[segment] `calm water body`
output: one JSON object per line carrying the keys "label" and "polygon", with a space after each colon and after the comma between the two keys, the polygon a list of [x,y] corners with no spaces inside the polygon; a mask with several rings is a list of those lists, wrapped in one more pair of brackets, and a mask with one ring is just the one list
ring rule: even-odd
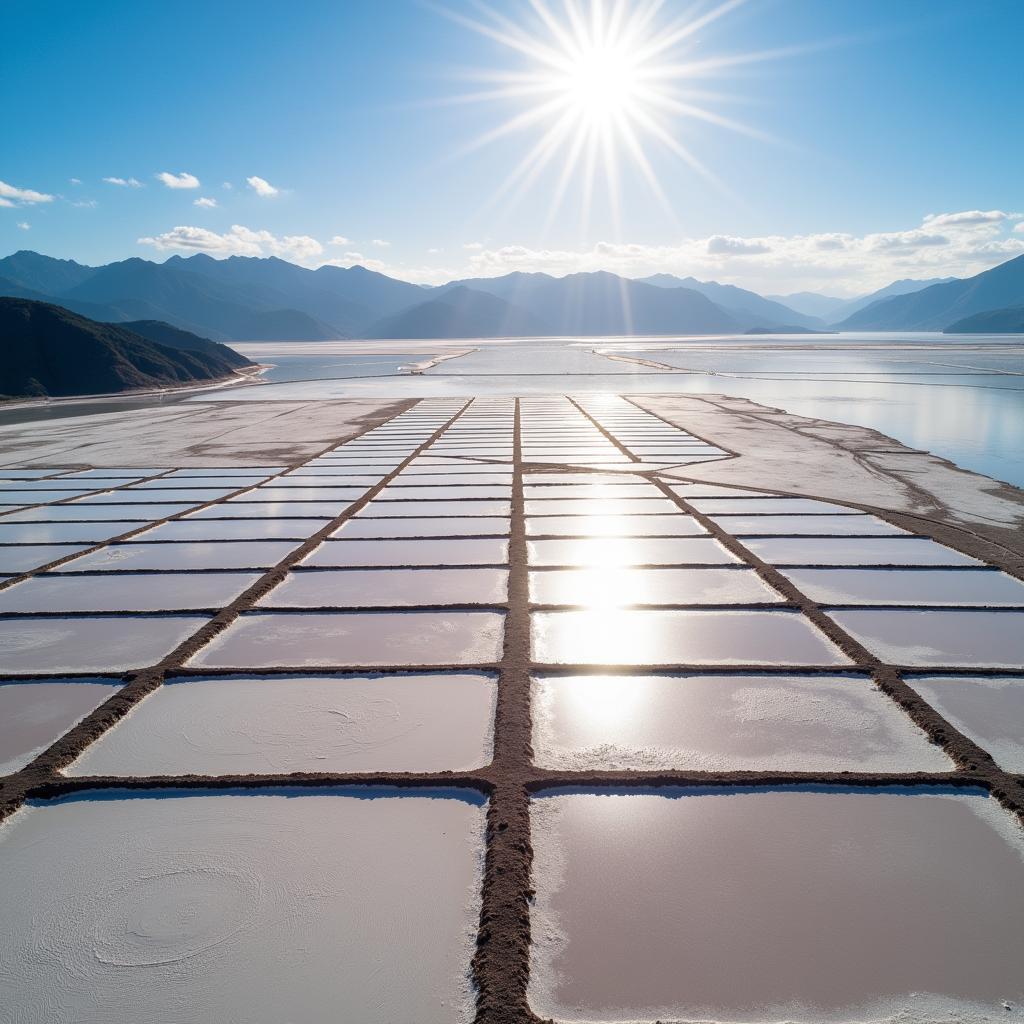
{"label": "calm water body", "polygon": [[[946,336],[939,334],[845,334],[810,339],[806,336],[696,338],[580,338],[378,342],[264,343],[235,346],[251,358],[274,365],[260,394],[278,399],[396,396],[447,396],[614,391],[629,393],[672,392],[739,396],[800,415],[872,427],[914,448],[929,450],[964,467],[1024,487],[1024,336]],[[204,396],[227,400],[254,397],[251,388],[241,388]],[[447,357],[415,376],[403,369],[439,357]]]}

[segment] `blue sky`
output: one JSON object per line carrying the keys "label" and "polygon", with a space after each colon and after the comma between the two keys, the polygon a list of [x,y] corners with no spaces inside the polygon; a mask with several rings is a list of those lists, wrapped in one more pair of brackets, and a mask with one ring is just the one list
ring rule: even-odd
{"label": "blue sky", "polygon": [[[680,63],[777,51],[772,59],[727,64],[684,85],[716,95],[693,100],[713,115],[743,122],[768,142],[695,117],[662,116],[669,134],[705,166],[716,185],[655,138],[643,143],[663,201],[627,157],[621,136],[610,134],[624,169],[614,191],[599,185],[585,205],[583,175],[569,176],[563,201],[551,210],[567,145],[520,194],[499,194],[502,183],[539,138],[544,121],[474,149],[471,144],[537,100],[504,96],[467,104],[447,101],[495,86],[473,79],[478,70],[521,73],[538,67],[531,57],[471,29],[458,16],[494,25],[494,13],[540,37],[544,29],[527,3],[442,3],[456,18],[422,2],[348,0],[140,3],[135,0],[37,1],[0,10],[5,41],[0,73],[4,141],[0,161],[0,253],[25,247],[94,264],[135,255],[160,260],[174,252],[277,254],[308,264],[360,262],[415,281],[529,268],[561,273],[602,266],[636,276],[662,269],[782,292],[805,288],[848,294],[901,277],[974,272],[1023,251],[1024,77],[1020,73],[1024,4],[1012,0],[755,0],[732,6],[657,60]],[[653,19],[652,38],[682,16],[694,21],[717,5],[666,0]],[[163,171],[180,177],[173,189],[156,177]],[[547,0],[560,20],[562,0]]]}

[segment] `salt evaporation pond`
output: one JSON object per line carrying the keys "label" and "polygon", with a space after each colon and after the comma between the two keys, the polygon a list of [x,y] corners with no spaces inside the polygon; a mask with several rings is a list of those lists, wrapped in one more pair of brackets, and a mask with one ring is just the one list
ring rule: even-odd
{"label": "salt evaporation pond", "polygon": [[0,776],[21,769],[87,714],[115,693],[121,687],[114,680],[96,679],[74,679],[8,683],[0,684]]}
{"label": "salt evaporation pond", "polygon": [[542,677],[534,682],[533,720],[535,760],[540,766],[576,770],[599,769],[779,770],[800,771],[950,771],[953,765],[892,701],[879,692],[867,678],[854,676],[608,676]]}
{"label": "salt evaporation pond", "polygon": [[530,1001],[537,1015],[572,1021],[782,1021],[811,1024],[854,1021],[973,1022],[1008,1018],[1004,1000],[1015,1006],[1024,996],[1024,836],[1015,821],[980,790],[896,789],[868,792],[820,787],[814,790],[671,790],[593,793],[557,791],[532,801],[535,890]]}
{"label": "salt evaporation pond", "polygon": [[371,1024],[450,1024],[474,1017],[469,967],[478,922],[485,811],[482,799],[449,791],[366,790],[237,792],[196,795],[168,792],[129,796],[121,792],[25,807],[0,829],[0,867],[6,882],[0,891],[0,977],[5,1021],[20,1024],[199,1024],[239,1021],[249,1024],[322,1024],[327,1006],[333,1019]]}
{"label": "salt evaporation pond", "polygon": [[494,678],[478,674],[386,677],[345,677],[185,678],[168,683],[149,696],[121,722],[95,742],[68,771],[75,775],[155,775],[281,773],[292,772],[459,771],[482,767],[490,762],[496,685]]}
{"label": "salt evaporation pond", "polygon": [[908,681],[912,687],[956,728],[987,750],[1004,770],[1024,774],[1024,681],[1019,677],[977,676],[910,676]]}

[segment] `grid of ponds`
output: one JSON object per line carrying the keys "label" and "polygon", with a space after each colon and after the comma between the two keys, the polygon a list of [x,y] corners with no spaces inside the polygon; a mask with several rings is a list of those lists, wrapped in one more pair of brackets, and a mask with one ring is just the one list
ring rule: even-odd
{"label": "grid of ponds", "polygon": [[[1010,1013],[1024,998],[1022,920],[1024,769],[1024,583],[1014,575],[856,507],[685,480],[685,468],[730,454],[614,395],[427,401],[300,465],[238,469],[8,470],[0,486],[0,749],[4,891],[0,978],[21,1020],[125,1020],[180,1021],[185,980],[197,1019],[320,1020],[327,1004],[360,1021],[704,1020],[840,1020],[852,1015]],[[224,987],[217,979],[245,962],[253,976]],[[334,864],[339,836],[356,837]],[[280,982],[300,970],[308,986]]]}

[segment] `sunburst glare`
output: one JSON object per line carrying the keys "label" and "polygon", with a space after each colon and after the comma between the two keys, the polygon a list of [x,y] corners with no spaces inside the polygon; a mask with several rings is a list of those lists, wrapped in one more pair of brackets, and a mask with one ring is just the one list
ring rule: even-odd
{"label": "sunburst glare", "polygon": [[725,69],[781,55],[781,51],[711,56],[701,51],[700,31],[741,5],[745,0],[730,0],[710,8],[691,8],[686,15],[672,20],[663,18],[663,0],[565,0],[557,11],[543,0],[528,0],[520,23],[481,5],[479,20],[445,9],[445,15],[508,49],[517,65],[504,70],[471,72],[468,78],[490,86],[455,98],[457,102],[516,102],[520,109],[464,147],[463,155],[511,135],[530,135],[527,151],[500,185],[493,199],[520,198],[549,167],[559,167],[549,209],[549,223],[574,183],[584,212],[590,209],[598,179],[606,186],[614,223],[619,219],[619,181],[623,159],[633,165],[668,210],[670,205],[651,161],[654,149],[666,149],[720,189],[725,187],[687,144],[684,122],[694,119],[764,139],[768,136],[714,111],[708,104],[723,97],[695,86],[696,81],[721,74]]}

